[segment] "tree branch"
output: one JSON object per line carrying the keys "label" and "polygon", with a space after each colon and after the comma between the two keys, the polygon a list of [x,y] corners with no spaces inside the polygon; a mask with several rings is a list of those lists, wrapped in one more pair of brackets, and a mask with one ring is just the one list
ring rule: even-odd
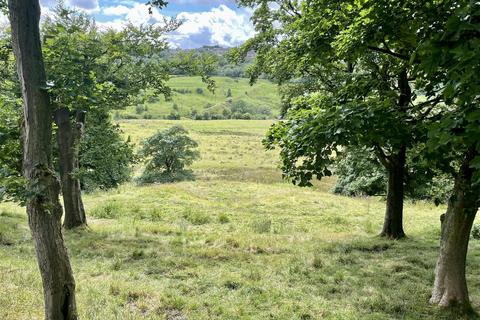
{"label": "tree branch", "polygon": [[411,59],[408,56],[394,52],[388,49],[375,47],[373,46],[367,46],[367,48],[373,51],[374,51],[390,55],[403,60],[408,61]]}
{"label": "tree branch", "polygon": [[377,157],[382,164],[385,168],[389,168],[391,166],[391,162],[390,160],[381,147],[377,144],[375,144],[374,147],[374,151]]}

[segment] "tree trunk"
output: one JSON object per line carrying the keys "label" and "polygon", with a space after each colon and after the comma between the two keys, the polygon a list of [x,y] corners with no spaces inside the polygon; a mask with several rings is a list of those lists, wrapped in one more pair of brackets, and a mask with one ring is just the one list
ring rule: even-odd
{"label": "tree trunk", "polygon": [[77,122],[75,128],[72,128],[70,113],[67,107],[55,110],[55,121],[57,125],[57,140],[59,156],[59,165],[63,199],[65,211],[64,228],[70,229],[87,224],[81,193],[80,181],[73,176],[74,171],[79,169],[78,156],[78,144],[83,133],[84,119],[83,113],[77,113]]}
{"label": "tree trunk", "polygon": [[[406,161],[406,145],[405,143],[400,147],[398,152],[387,157],[382,153],[382,157],[381,161],[387,170],[388,174],[388,182],[386,208],[384,223],[382,231],[380,235],[386,237],[393,239],[399,239],[405,237],[403,226],[403,212],[404,190],[405,169]],[[405,113],[411,101],[412,94],[408,78],[407,70],[402,70],[398,76],[398,82],[399,96],[397,104],[399,110],[403,113]]]}
{"label": "tree trunk", "polygon": [[383,228],[380,235],[392,239],[399,239],[404,237],[405,235],[403,228],[403,212],[404,190],[404,180],[406,156],[406,148],[402,147],[400,151],[396,154],[389,156],[389,161],[386,167],[388,174],[388,181],[387,196],[385,216]]}
{"label": "tree trunk", "polygon": [[44,289],[45,315],[46,320],[77,319],[75,297],[75,284],[67,252],[63,239],[61,225],[62,208],[59,201],[59,184],[51,168],[51,149],[52,115],[51,106],[46,88],[46,80],[41,49],[39,29],[40,8],[38,0],[8,0],[11,23],[14,53],[16,58],[19,80],[21,84],[24,107],[25,126],[24,131],[24,174],[28,181],[28,188],[31,193],[27,203],[27,212]]}
{"label": "tree trunk", "polygon": [[440,248],[440,252],[435,271],[435,280],[430,303],[445,307],[450,307],[455,306],[466,311],[470,310],[470,304],[465,273],[466,258],[470,233],[475,216],[479,206],[480,196],[480,189],[472,187],[472,182],[473,170],[469,167],[470,162],[473,158],[473,152],[469,152],[465,157],[464,161],[456,178],[453,192],[449,200],[447,212],[442,217]]}

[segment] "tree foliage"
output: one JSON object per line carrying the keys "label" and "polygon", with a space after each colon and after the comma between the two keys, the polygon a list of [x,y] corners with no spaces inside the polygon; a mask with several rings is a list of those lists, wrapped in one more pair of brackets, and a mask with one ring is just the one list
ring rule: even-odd
{"label": "tree foliage", "polygon": [[5,200],[11,200],[20,202],[24,202],[26,197],[25,182],[22,173],[21,131],[20,129],[22,121],[21,98],[20,90],[15,70],[15,63],[10,42],[10,36],[7,32],[0,31],[0,201]]}
{"label": "tree foliage", "polygon": [[144,141],[141,148],[139,155],[143,158],[146,165],[144,171],[138,180],[143,183],[168,182],[189,179],[193,178],[192,172],[186,168],[199,158],[201,154],[195,149],[199,146],[195,141],[188,136],[188,131],[181,126],[177,125],[170,128],[158,132]]}
{"label": "tree foliage", "polygon": [[80,144],[79,170],[74,173],[80,180],[82,189],[89,191],[100,189],[104,190],[118,187],[121,184],[130,180],[132,172],[132,166],[137,160],[136,156],[133,149],[133,145],[127,138],[126,142],[118,125],[114,125],[110,122],[108,114],[104,114],[96,112],[89,115],[87,120],[89,124],[86,129],[84,136]]}

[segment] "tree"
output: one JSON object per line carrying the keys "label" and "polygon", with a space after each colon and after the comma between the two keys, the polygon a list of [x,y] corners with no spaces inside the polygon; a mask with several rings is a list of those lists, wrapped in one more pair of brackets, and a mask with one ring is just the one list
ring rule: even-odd
{"label": "tree", "polygon": [[158,132],[144,141],[140,152],[140,156],[145,159],[146,168],[139,179],[142,183],[165,182],[169,182],[188,179],[192,179],[192,171],[185,169],[201,156],[196,149],[198,145],[195,141],[188,136],[188,131],[181,126],[175,125],[175,126]]}
{"label": "tree", "polygon": [[[388,187],[384,225],[381,235],[394,239],[403,238],[403,205],[407,150],[426,138],[424,123],[441,101],[439,97],[426,101],[420,101],[412,89],[414,52],[421,40],[430,37],[429,24],[442,19],[445,15],[429,3],[380,1],[297,1],[277,1],[277,6],[272,6],[264,1],[245,0],[240,3],[256,8],[253,19],[258,34],[230,55],[239,62],[251,49],[257,52],[255,63],[248,70],[252,82],[265,72],[280,84],[297,82],[290,92],[297,95],[286,100],[287,105],[294,106],[286,113],[285,120],[273,126],[266,141],[268,147],[280,146],[284,176],[303,186],[308,185],[313,177],[321,178],[331,174],[330,168],[334,160],[333,155],[344,147],[357,147],[368,148],[385,168],[388,174]],[[415,14],[416,19],[410,19]]]}
{"label": "tree", "polygon": [[[110,109],[127,107],[144,88],[151,87],[155,89],[155,93],[169,95],[171,91],[165,85],[168,75],[167,67],[155,58],[166,48],[166,43],[160,36],[178,27],[176,21],[170,21],[164,26],[155,26],[149,25],[137,27],[130,25],[120,32],[110,30],[104,33],[99,32],[93,20],[87,16],[59,5],[53,16],[46,19],[43,28],[43,33],[45,40],[44,52],[49,79],[50,89],[55,108],[55,122],[57,126],[57,138],[59,161],[59,167],[65,211],[64,227],[73,228],[87,223],[81,193],[81,184],[75,172],[79,172],[79,151],[86,124],[86,113],[91,112],[108,114]],[[100,116],[101,119],[109,119],[104,116]]]}
{"label": "tree", "polygon": [[476,1],[447,1],[450,17],[431,27],[436,35],[423,42],[418,51],[419,64],[417,71],[420,76],[417,85],[423,89],[427,97],[434,96],[439,92],[445,97],[448,111],[440,114],[437,120],[430,127],[429,140],[427,152],[430,156],[430,163],[440,168],[454,177],[455,183],[448,205],[447,211],[441,218],[441,229],[440,252],[435,271],[435,280],[430,302],[445,307],[457,306],[463,311],[471,310],[465,275],[466,257],[471,228],[480,204],[480,100],[479,96],[480,88],[478,77],[480,70],[480,48],[479,44],[480,32],[480,4]]}
{"label": "tree", "polygon": [[[388,181],[384,167],[380,164],[374,155],[368,150],[357,148],[349,148],[336,155],[335,163],[334,167],[337,178],[334,192],[350,196],[364,195],[362,196],[385,195]],[[435,204],[446,203],[453,188],[452,178],[446,174],[437,169],[426,159],[422,155],[423,149],[418,147],[411,149],[407,156],[407,170],[405,178],[405,197],[415,200],[424,200],[433,201]]]}
{"label": "tree", "polygon": [[61,227],[62,208],[59,201],[60,186],[51,167],[52,106],[48,94],[40,40],[39,24],[40,14],[40,6],[38,0],[9,0],[8,4],[12,31],[13,48],[16,59],[18,76],[22,90],[25,120],[24,127],[24,158],[23,165],[25,178],[28,182],[28,190],[30,194],[27,200],[27,213],[43,284],[45,307],[45,318],[49,320],[68,319],[77,319],[75,293],[75,284],[66,248],[64,244]]}

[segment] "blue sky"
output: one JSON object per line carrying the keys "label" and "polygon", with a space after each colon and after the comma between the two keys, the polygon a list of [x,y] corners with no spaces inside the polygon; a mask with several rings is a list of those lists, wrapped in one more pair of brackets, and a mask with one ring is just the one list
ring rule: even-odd
{"label": "blue sky", "polygon": [[[170,0],[168,6],[162,10],[155,9],[152,15],[148,15],[148,9],[145,5],[146,0],[142,1],[132,0],[65,0],[66,4],[85,11],[94,17],[101,28],[115,28],[119,29],[128,21],[135,24],[148,23],[161,23],[165,16],[175,16],[183,21],[183,25],[175,32],[167,37],[172,47],[188,48],[195,48],[207,45],[218,45],[224,47],[238,46],[253,35],[253,28],[250,21],[251,11],[247,9],[238,7],[234,0]],[[40,0],[43,14],[48,14],[49,9],[55,6],[56,0]]]}

